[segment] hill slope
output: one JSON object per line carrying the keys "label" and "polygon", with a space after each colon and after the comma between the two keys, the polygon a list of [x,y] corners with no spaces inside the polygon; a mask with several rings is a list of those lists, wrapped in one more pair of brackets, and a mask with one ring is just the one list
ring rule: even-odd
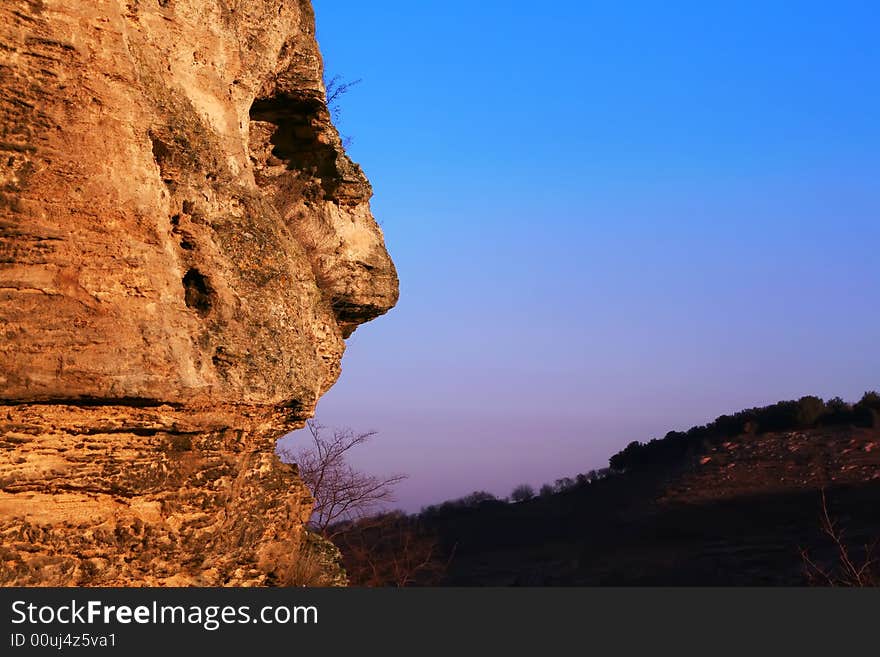
{"label": "hill slope", "polygon": [[837,523],[854,561],[865,562],[861,547],[880,538],[880,428],[837,425],[792,431],[741,434],[718,441],[706,441],[671,460],[622,472],[597,482],[515,504],[492,502],[422,516],[423,521],[440,535],[444,548],[454,554],[445,583],[452,585],[799,585],[808,583],[803,550],[816,565],[832,573],[839,563],[839,549],[822,530],[822,490],[826,493],[828,516]]}

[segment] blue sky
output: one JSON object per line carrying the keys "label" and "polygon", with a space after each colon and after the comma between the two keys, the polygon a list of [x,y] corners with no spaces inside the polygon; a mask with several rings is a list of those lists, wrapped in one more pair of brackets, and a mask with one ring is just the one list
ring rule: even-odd
{"label": "blue sky", "polygon": [[399,505],[409,510],[482,488],[504,496],[519,482],[537,484],[607,464],[607,457],[633,439],[643,440],[711,420],[719,414],[807,394],[853,398],[880,386],[880,306],[877,295],[880,236],[880,41],[876,37],[880,6],[872,2],[677,2],[462,2],[358,2],[315,0],[319,39],[329,74],[364,80],[343,97],[340,128],[376,189],[373,206],[402,279],[400,306],[351,337],[341,380],[317,407],[322,423],[380,432],[353,460],[367,471],[410,474],[398,493]]}

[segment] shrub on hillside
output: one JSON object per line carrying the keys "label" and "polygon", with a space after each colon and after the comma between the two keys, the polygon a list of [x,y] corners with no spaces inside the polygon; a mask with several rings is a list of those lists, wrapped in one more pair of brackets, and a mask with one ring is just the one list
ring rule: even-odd
{"label": "shrub on hillside", "polygon": [[535,497],[535,490],[529,485],[523,484],[516,487],[511,494],[511,500],[514,502],[522,502],[527,501]]}

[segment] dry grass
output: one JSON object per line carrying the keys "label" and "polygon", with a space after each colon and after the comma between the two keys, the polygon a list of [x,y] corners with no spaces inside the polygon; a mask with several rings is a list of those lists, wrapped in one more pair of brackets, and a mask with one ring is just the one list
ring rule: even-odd
{"label": "dry grass", "polygon": [[297,559],[292,559],[289,565],[279,575],[278,582],[280,586],[289,587],[317,587],[326,586],[326,566],[317,554],[309,550],[303,550]]}
{"label": "dry grass", "polygon": [[347,586],[348,580],[342,564],[342,556],[338,548],[326,538],[310,531],[305,533],[298,552],[292,555],[286,555],[276,569],[276,585],[286,587],[328,587]]}

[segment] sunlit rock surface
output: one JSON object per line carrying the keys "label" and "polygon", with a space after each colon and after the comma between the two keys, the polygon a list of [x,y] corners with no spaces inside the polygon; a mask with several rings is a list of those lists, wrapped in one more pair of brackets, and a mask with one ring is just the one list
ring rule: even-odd
{"label": "sunlit rock surface", "polygon": [[361,169],[346,156],[324,100],[321,62],[310,1],[108,0],[7,0],[0,4],[0,482],[0,583],[34,585],[259,585],[282,583],[297,554],[312,500],[292,469],[274,456],[275,439],[301,425],[339,375],[345,338],[360,324],[386,312],[397,300],[397,276],[369,206],[372,190]]}

